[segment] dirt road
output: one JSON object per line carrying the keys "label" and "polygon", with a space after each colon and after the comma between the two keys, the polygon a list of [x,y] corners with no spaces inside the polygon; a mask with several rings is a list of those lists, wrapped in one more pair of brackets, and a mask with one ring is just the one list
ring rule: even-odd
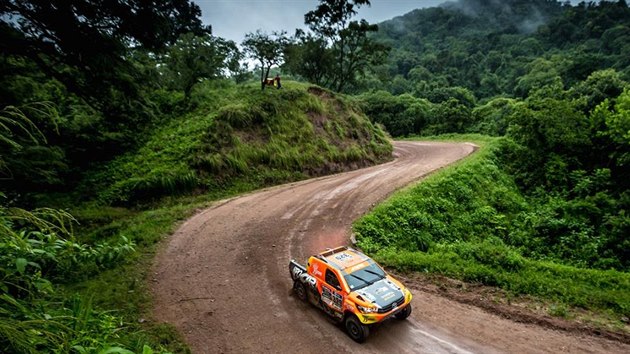
{"label": "dirt road", "polygon": [[153,289],[155,301],[154,320],[172,323],[180,330],[195,353],[318,353],[324,352],[399,353],[554,353],[560,352],[630,353],[630,346],[596,337],[577,335],[510,321],[476,308],[419,290],[414,291],[414,311],[408,321],[390,321],[372,330],[367,342],[361,345],[354,342],[321,312],[292,296],[288,262],[292,257],[302,262],[311,254],[326,248],[349,244],[349,229],[352,221],[397,189],[439,168],[466,156],[474,151],[474,146],[467,144],[396,142],[395,147],[396,160],[386,164],[342,174],[285,185],[221,202],[189,219],[172,235],[156,258],[154,269]]}

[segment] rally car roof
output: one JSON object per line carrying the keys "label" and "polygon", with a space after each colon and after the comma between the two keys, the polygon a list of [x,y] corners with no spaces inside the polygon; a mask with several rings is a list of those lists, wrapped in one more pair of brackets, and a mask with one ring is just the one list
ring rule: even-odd
{"label": "rally car roof", "polygon": [[349,247],[343,246],[323,252],[317,256],[319,258],[334,266],[339,269],[349,273],[369,265],[370,258],[362,253]]}

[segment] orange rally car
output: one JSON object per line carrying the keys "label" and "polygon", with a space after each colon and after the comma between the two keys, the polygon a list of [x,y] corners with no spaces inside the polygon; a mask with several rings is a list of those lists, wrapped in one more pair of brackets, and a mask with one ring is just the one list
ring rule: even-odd
{"label": "orange rally car", "polygon": [[290,273],[294,282],[293,289],[298,298],[304,301],[308,301],[321,309],[344,325],[349,336],[359,343],[364,342],[369,334],[369,326],[392,317],[400,319],[406,319],[412,311],[411,303],[412,293],[398,281],[389,275],[373,260],[357,250],[345,246],[329,250],[310,257],[306,267],[291,259],[289,266]]}

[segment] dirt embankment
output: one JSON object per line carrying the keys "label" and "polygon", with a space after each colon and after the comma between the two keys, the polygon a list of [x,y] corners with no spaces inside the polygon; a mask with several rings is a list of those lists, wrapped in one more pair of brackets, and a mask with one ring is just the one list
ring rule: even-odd
{"label": "dirt embankment", "polygon": [[394,191],[431,172],[468,155],[475,150],[471,144],[396,142],[395,147],[396,160],[386,164],[342,174],[276,187],[218,203],[189,219],[172,235],[156,258],[154,273],[155,319],[173,324],[180,330],[195,353],[253,352],[286,353],[320,353],[323,347],[332,352],[461,353],[554,353],[559,352],[630,353],[630,345],[592,335],[555,330],[529,323],[516,322],[475,306],[448,298],[431,289],[418,286],[414,289],[414,312],[408,321],[389,321],[373,330],[366,344],[361,345],[352,341],[320,311],[296,300],[291,293],[291,283],[288,271],[288,260],[294,258],[304,262],[306,257],[325,248],[348,244],[350,223]]}

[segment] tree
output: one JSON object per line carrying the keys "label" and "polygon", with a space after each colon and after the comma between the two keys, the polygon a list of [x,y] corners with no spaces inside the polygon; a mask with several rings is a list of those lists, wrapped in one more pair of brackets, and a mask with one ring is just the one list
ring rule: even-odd
{"label": "tree", "polygon": [[435,87],[430,91],[425,94],[427,99],[434,103],[440,103],[448,101],[452,98],[456,99],[459,103],[464,105],[471,109],[476,105],[476,99],[474,93],[466,88],[457,86],[451,87]]}
{"label": "tree", "polygon": [[585,104],[584,111],[586,113],[591,111],[598,105],[606,99],[614,99],[622,93],[625,87],[629,85],[626,81],[623,80],[618,72],[613,69],[605,69],[607,70],[596,71],[590,74],[587,79],[574,85],[569,92],[574,98],[582,100]]}
{"label": "tree", "polygon": [[20,135],[24,136],[32,143],[38,144],[40,140],[45,140],[45,136],[41,132],[23,112],[19,107],[8,106],[0,110],[0,152],[3,152],[0,155],[0,179],[4,179],[4,173],[10,175],[10,171],[7,166],[6,157],[12,150],[19,150],[23,148],[23,144],[19,139]]}
{"label": "tree", "polygon": [[466,131],[466,130],[472,123],[472,109],[454,97],[433,106],[431,116],[432,120],[427,128],[421,133],[428,134],[461,133]]}
{"label": "tree", "polygon": [[344,59],[340,61],[340,65],[337,74],[337,90],[341,92],[346,87],[354,83],[358,76],[361,77],[365,76],[367,70],[372,66],[382,64],[385,59],[385,55],[387,51],[387,47],[375,41],[367,35],[368,33],[378,31],[378,25],[370,25],[365,19],[358,22],[354,21],[349,24],[347,29],[342,32],[342,37],[344,37],[345,46],[339,47],[338,52],[347,52],[341,55]]}
{"label": "tree", "polygon": [[472,130],[472,132],[495,136],[501,136],[505,135],[508,126],[508,122],[507,118],[512,114],[518,101],[510,98],[498,97],[474,108],[472,112],[473,120],[475,125]]}
{"label": "tree", "polygon": [[176,40],[181,33],[192,32],[199,34],[209,32],[211,28],[202,26],[200,19],[201,12],[198,6],[187,0],[116,0],[108,1],[86,0],[0,0],[0,50],[6,55],[31,59],[46,73],[64,83],[69,89],[96,104],[114,87],[131,96],[137,87],[133,67],[126,59],[130,46],[141,47],[151,50],[159,50]]}
{"label": "tree", "polygon": [[528,73],[518,78],[517,83],[514,89],[515,94],[522,97],[526,97],[531,91],[546,85],[552,84],[557,81],[561,81],[560,73],[558,68],[566,67],[569,64],[562,58],[555,56],[551,61],[541,57],[536,59],[526,66]]}
{"label": "tree", "polygon": [[[605,100],[595,108],[591,116],[591,126],[599,128],[596,136],[606,138],[605,145],[609,150],[609,156],[614,159],[615,164],[619,166],[623,166],[623,173],[626,180],[630,175],[630,171],[627,167],[630,163],[630,89],[625,89],[616,99],[614,105],[610,103],[608,99]],[[608,107],[613,106],[612,110]]]}
{"label": "tree", "polygon": [[307,34],[300,30],[297,30],[294,41],[288,44],[285,50],[285,68],[290,72],[305,79],[310,82],[322,86],[329,86],[332,74],[331,72],[335,59],[331,50],[327,45],[326,40],[322,38]]}
{"label": "tree", "polygon": [[188,98],[194,85],[203,79],[209,79],[219,77],[224,75],[224,70],[227,69],[234,71],[238,70],[239,66],[240,53],[234,42],[207,34],[198,36],[193,33],[187,33],[182,35],[169,49],[167,56],[165,59],[171,77],[172,83],[175,87],[184,91],[186,98]]}
{"label": "tree", "polygon": [[253,59],[258,61],[260,63],[261,73],[261,89],[264,90],[266,81],[269,75],[269,72],[272,66],[282,64],[284,57],[284,49],[288,43],[288,39],[286,36],[286,32],[274,32],[270,35],[259,30],[254,33],[250,33],[246,34],[245,39],[242,43],[246,53]]}
{"label": "tree", "polygon": [[379,44],[367,35],[378,30],[377,25],[370,25],[366,20],[356,21],[349,21],[357,13],[355,9],[364,5],[370,5],[370,0],[320,0],[319,6],[305,15],[305,23],[321,40],[321,44],[325,43],[331,49],[334,60],[331,68],[327,70],[331,87],[340,92],[355,80],[356,76],[364,74],[366,69],[371,65],[381,63],[384,59],[383,55],[386,51],[386,47]]}
{"label": "tree", "polygon": [[[0,0],[0,71],[2,84],[28,81],[34,84],[22,85],[22,90],[0,88],[0,106],[19,106],[35,101],[51,101],[59,104],[60,115],[64,116],[61,137],[50,140],[51,146],[63,147],[67,158],[82,169],[98,160],[107,159],[141,142],[143,130],[158,122],[160,116],[148,93],[158,81],[154,61],[144,65],[136,60],[138,53],[160,53],[177,40],[180,34],[191,32],[201,35],[211,30],[201,24],[199,7],[187,0]],[[21,150],[21,155],[31,151],[41,157],[41,147]],[[34,156],[23,155],[23,162]],[[43,129],[47,139],[52,137]],[[10,90],[10,95],[2,94]]]}

